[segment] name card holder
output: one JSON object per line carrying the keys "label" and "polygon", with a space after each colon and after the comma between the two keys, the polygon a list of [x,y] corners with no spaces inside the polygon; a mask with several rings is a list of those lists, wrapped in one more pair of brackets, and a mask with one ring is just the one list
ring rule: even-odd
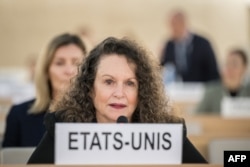
{"label": "name card holder", "polygon": [[127,165],[160,164],[158,165],[167,164],[181,164],[182,160],[183,130],[183,124],[118,124],[72,123],[56,123],[55,142],[55,164],[88,165]]}
{"label": "name card holder", "polygon": [[225,97],[222,99],[221,106],[221,113],[223,117],[228,118],[250,118],[250,98],[240,97],[230,98],[232,97]]}

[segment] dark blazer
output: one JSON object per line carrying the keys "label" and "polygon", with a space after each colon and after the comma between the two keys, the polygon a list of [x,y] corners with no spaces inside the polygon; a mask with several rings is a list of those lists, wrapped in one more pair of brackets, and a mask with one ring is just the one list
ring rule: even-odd
{"label": "dark blazer", "polygon": [[33,100],[25,102],[21,104],[12,106],[8,114],[6,121],[6,125],[4,137],[2,145],[2,147],[30,147],[37,146],[41,139],[45,131],[45,127],[43,123],[45,112],[38,114],[29,114],[28,111],[31,106],[34,102],[34,98]]}
{"label": "dark blazer", "polygon": [[190,82],[205,82],[213,80],[217,80],[220,78],[219,75],[216,59],[214,52],[208,40],[198,35],[194,34],[191,35],[193,35],[192,40],[188,46],[187,51],[187,61],[188,69],[186,73],[181,75],[180,71],[176,65],[175,44],[173,40],[168,41],[163,51],[163,54],[161,60],[161,65],[163,66],[167,63],[171,63],[175,65],[176,69],[178,75],[181,76],[183,81]]}
{"label": "dark blazer", "polygon": [[[54,113],[47,113],[45,117],[45,124],[47,131],[43,137],[41,141],[34,152],[33,153],[28,161],[28,164],[50,164],[54,163],[54,130],[55,122],[59,122],[56,117]],[[188,139],[186,136],[186,128],[184,128],[183,150],[183,154],[182,158],[183,158],[182,162],[185,163],[207,163],[205,159],[202,156],[196,149]]]}

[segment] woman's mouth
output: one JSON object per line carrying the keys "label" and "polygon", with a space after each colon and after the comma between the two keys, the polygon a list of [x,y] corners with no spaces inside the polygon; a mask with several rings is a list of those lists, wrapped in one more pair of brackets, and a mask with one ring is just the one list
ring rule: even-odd
{"label": "woman's mouth", "polygon": [[108,105],[111,106],[113,108],[118,109],[122,109],[126,107],[126,105],[124,104],[112,103]]}

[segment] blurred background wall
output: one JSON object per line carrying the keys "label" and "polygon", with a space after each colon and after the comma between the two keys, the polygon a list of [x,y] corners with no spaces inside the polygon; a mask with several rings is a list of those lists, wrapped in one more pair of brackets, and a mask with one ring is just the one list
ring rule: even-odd
{"label": "blurred background wall", "polygon": [[170,33],[167,24],[168,17],[171,11],[175,9],[183,9],[189,17],[189,23],[193,30],[198,33],[204,35],[210,39],[216,52],[219,62],[225,56],[228,49],[233,46],[240,46],[248,49],[250,37],[249,18],[250,20],[250,0],[175,0],[79,0],[17,0],[0,0],[0,69],[24,68],[27,64],[28,58],[39,53],[42,47],[55,35],[67,31],[78,33],[81,31],[87,31],[91,39],[98,42],[108,36],[132,36],[148,47],[154,54],[157,57],[165,40],[169,38]]}

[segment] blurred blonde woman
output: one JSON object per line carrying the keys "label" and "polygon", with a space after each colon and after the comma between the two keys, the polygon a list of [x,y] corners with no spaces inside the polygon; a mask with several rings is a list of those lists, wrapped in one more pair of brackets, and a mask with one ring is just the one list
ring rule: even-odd
{"label": "blurred blonde woman", "polygon": [[43,122],[44,116],[50,105],[52,102],[57,100],[60,96],[69,86],[73,77],[77,74],[78,68],[79,63],[85,58],[86,53],[86,49],[85,45],[78,36],[66,33],[57,36],[51,40],[51,41],[47,46],[44,51],[40,56],[37,62],[35,72],[35,79],[36,95],[35,99],[16,105],[12,106],[7,117],[4,138],[2,145],[4,147],[28,147],[37,146],[45,131],[45,128]]}

